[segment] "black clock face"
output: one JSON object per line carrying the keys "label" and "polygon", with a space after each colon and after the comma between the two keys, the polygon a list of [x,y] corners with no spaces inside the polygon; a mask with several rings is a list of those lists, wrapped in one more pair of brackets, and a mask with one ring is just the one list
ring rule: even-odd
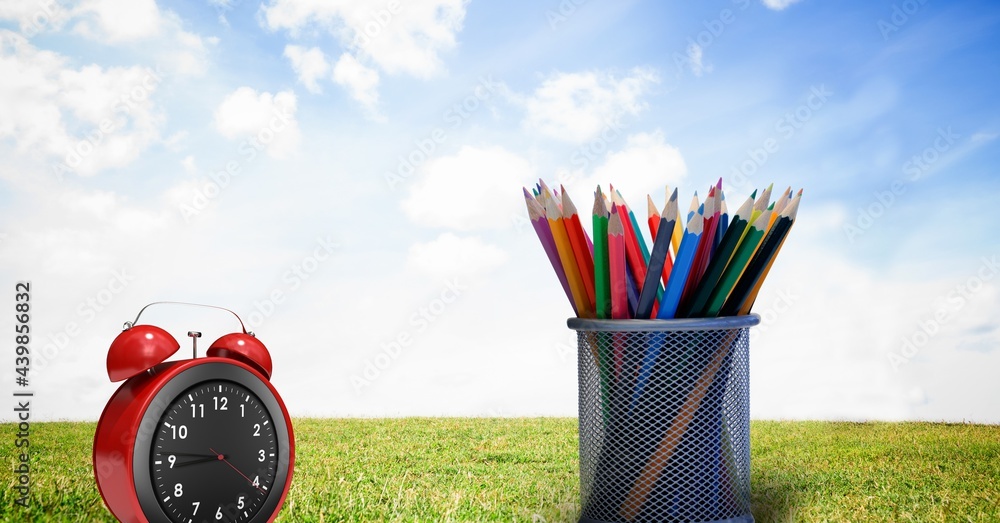
{"label": "black clock face", "polygon": [[153,491],[164,514],[174,523],[223,522],[244,523],[253,520],[274,488],[279,462],[279,451],[275,423],[266,406],[256,394],[244,386],[229,380],[214,379],[201,382],[183,391],[165,408],[152,436],[149,460],[149,470]]}

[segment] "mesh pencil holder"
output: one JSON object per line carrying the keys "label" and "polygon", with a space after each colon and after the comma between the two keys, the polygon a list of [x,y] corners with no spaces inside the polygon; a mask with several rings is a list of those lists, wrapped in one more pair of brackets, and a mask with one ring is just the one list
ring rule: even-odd
{"label": "mesh pencil holder", "polygon": [[750,315],[720,318],[661,320],[596,320],[571,318],[567,325],[578,334],[580,472],[582,509],[580,523],[627,522],[712,522],[752,523],[750,500],[749,381],[749,328],[759,323],[759,315]]}

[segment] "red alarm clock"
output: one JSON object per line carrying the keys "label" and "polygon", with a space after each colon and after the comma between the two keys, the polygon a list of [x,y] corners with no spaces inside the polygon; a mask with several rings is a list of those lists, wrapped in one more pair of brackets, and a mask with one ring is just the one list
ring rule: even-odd
{"label": "red alarm clock", "polygon": [[207,349],[205,358],[197,356],[197,332],[189,332],[194,344],[192,359],[164,361],[179,350],[178,340],[158,326],[137,324],[146,305],[110,345],[106,366],[111,382],[125,381],[108,402],[98,423],[94,440],[93,465],[100,494],[111,513],[123,523],[195,523],[206,522],[263,523],[275,520],[290,488],[294,462],[294,438],[291,420],[281,398],[269,381],[273,364],[266,347],[240,323],[242,331],[222,336]]}

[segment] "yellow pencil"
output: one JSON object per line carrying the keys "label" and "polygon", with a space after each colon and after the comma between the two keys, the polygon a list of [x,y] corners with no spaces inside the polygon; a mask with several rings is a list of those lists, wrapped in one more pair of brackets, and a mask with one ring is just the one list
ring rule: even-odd
{"label": "yellow pencil", "polygon": [[594,311],[589,308],[584,282],[570,243],[567,230],[560,210],[555,200],[548,191],[545,191],[545,203],[546,213],[551,232],[570,287],[579,316],[583,318],[590,318],[594,316]]}

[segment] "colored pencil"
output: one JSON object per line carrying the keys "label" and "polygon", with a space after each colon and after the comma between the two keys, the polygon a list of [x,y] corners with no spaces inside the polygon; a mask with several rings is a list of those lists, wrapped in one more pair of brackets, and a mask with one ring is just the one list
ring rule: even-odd
{"label": "colored pencil", "polygon": [[769,207],[771,191],[773,184],[761,191],[760,196],[756,199],[750,221],[750,223],[754,223],[759,215]]}
{"label": "colored pencil", "polygon": [[699,317],[703,316],[710,296],[720,279],[724,270],[731,260],[745,229],[749,225],[748,221],[754,202],[753,197],[748,197],[734,215],[732,221],[717,250],[697,287],[690,303],[683,305],[678,314],[679,317]]}
{"label": "colored pencil", "polygon": [[[669,240],[667,255],[664,260],[663,267],[661,273],[661,281],[664,286],[669,279],[669,275],[672,269],[676,251],[673,247],[675,231],[680,231],[684,224],[678,225],[679,212],[674,214],[674,217],[662,215],[656,208],[651,197],[647,196],[648,200],[649,220],[650,233],[655,245],[660,227],[660,222],[662,218],[673,223],[668,232]],[[665,208],[673,195],[676,200],[677,189],[676,188],[672,194],[668,192],[665,204]],[[658,298],[662,298],[662,288],[658,288]],[[678,207],[675,203],[674,207]]]}
{"label": "colored pencil", "polygon": [[671,231],[674,225],[674,220],[666,218],[676,216],[677,196],[677,191],[675,190],[667,204],[660,219],[660,224],[657,228],[663,230],[664,234],[656,236],[646,276],[641,288],[641,292],[635,317],[639,319],[648,319],[652,313],[654,301],[660,285],[661,275],[665,261],[670,256],[668,254],[671,238],[665,231]]}
{"label": "colored pencil", "polygon": [[678,305],[678,311],[693,298],[694,291],[703,276],[711,257],[711,250],[715,240],[715,232],[718,224],[719,214],[718,210],[719,194],[713,186],[706,198],[704,205],[704,230],[689,273],[688,279],[682,292],[681,299]]}
{"label": "colored pencil", "polygon": [[647,195],[648,225],[654,244],[655,242],[661,216],[650,195]]}
{"label": "colored pencil", "polygon": [[695,191],[689,209],[687,217],[686,222],[689,222],[698,211],[701,207],[698,197],[697,191]]}
{"label": "colored pencil", "polygon": [[769,271],[795,220],[801,197],[801,193],[788,204],[766,236],[721,310],[722,314],[746,314]]}
{"label": "colored pencil", "polygon": [[[746,314],[750,314],[750,310],[757,299],[757,295],[769,272],[771,272],[771,266],[774,265],[774,261],[778,254],[781,250],[781,246],[785,244],[784,238],[778,246],[778,249],[771,258],[757,282],[737,314],[741,315]],[[802,189],[799,189],[798,197],[802,197]],[[794,216],[792,219],[792,225],[796,224]],[[788,239],[788,233],[785,233],[785,239]],[[798,208],[795,212],[798,213]]]}
{"label": "colored pencil", "polygon": [[575,260],[579,269],[587,296],[588,310],[595,310],[596,297],[595,299],[594,262],[592,248],[588,244],[576,207],[564,187],[560,186],[562,196],[564,221]]}
{"label": "colored pencil", "polygon": [[[682,218],[680,209],[678,209],[678,214],[676,220],[674,229],[672,232],[672,237],[671,241],[672,251],[674,255],[674,259],[676,259],[676,255],[679,249],[683,234],[683,230],[684,226],[687,221]],[[668,186],[665,195],[665,201],[669,199],[670,193]]]}
{"label": "colored pencil", "polygon": [[616,191],[612,188],[611,198],[614,206],[616,206],[621,219],[625,241],[627,266],[634,281],[639,282],[644,281],[646,269],[646,259],[643,255],[636,237],[636,232],[632,227],[632,222],[628,215],[629,213],[627,206],[624,201]]}
{"label": "colored pencil", "polygon": [[616,205],[613,203],[608,224],[608,262],[611,305],[611,319],[629,319],[628,311],[626,273],[626,257],[623,224]]}
{"label": "colored pencil", "polygon": [[587,318],[592,317],[592,311],[588,307],[587,296],[582,276],[573,254],[564,220],[554,198],[543,189],[543,195],[546,199],[546,215],[559,256],[565,271],[578,313],[578,316]]}
{"label": "colored pencil", "polygon": [[688,223],[674,265],[657,314],[657,319],[669,319],[674,318],[678,307],[682,291],[688,278],[691,266],[702,235],[704,220],[703,215],[695,213]]}
{"label": "colored pencil", "polygon": [[524,194],[530,221],[557,276],[563,289],[573,308],[575,314],[579,315],[579,311],[575,300],[569,286],[566,274],[553,238],[550,227],[545,219],[545,211],[525,187]]}
{"label": "colored pencil", "polygon": [[609,268],[608,233],[608,213],[600,186],[596,190],[593,211],[593,221],[594,241],[593,246],[595,299],[596,317],[600,319],[611,319],[611,308]]}
{"label": "colored pencil", "polygon": [[[718,248],[730,224],[730,218],[724,192],[721,195],[721,207],[719,224],[717,230],[715,247]],[[715,256],[715,249],[711,255]]]}
{"label": "colored pencil", "polygon": [[726,300],[744,271],[751,258],[759,246],[764,235],[766,226],[769,221],[771,211],[765,210],[747,229],[745,236],[737,248],[710,297],[706,307],[705,317],[713,317],[718,316]]}

